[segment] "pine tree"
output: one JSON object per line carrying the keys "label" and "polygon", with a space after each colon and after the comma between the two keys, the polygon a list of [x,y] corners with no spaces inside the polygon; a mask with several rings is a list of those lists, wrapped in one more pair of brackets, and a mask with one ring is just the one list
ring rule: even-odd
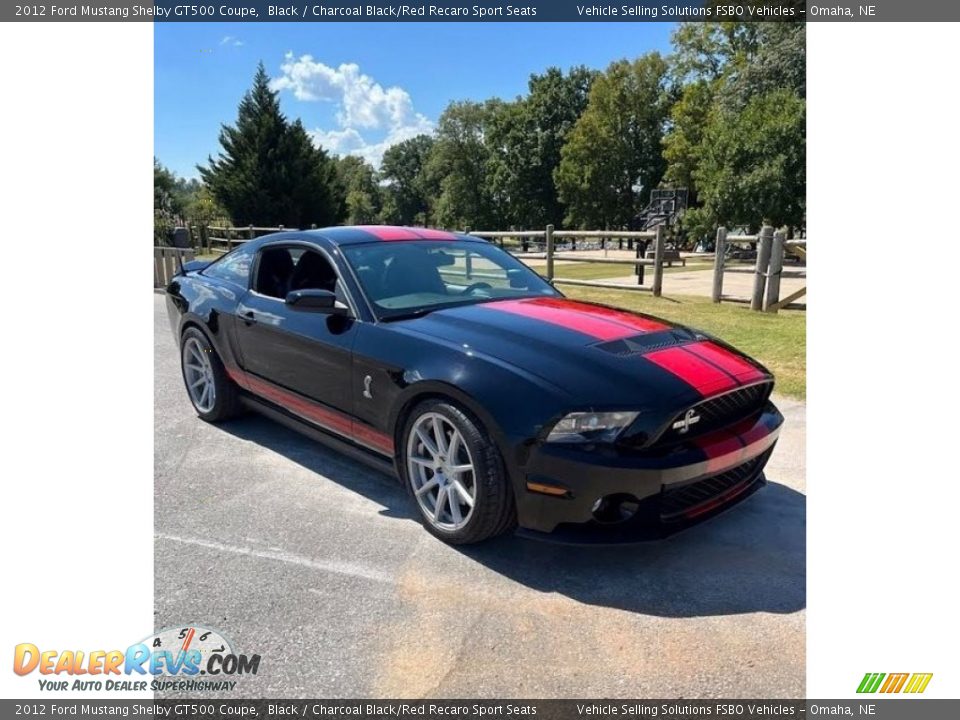
{"label": "pine tree", "polygon": [[208,158],[208,167],[197,166],[201,176],[215,198],[228,211],[235,225],[307,227],[312,223],[322,226],[336,223],[343,216],[343,192],[336,180],[334,163],[323,150],[314,146],[299,120],[290,124],[281,113],[277,93],[271,90],[265,67],[260,62],[252,86],[239,103],[236,125],[222,125],[219,139],[222,149],[217,158]]}

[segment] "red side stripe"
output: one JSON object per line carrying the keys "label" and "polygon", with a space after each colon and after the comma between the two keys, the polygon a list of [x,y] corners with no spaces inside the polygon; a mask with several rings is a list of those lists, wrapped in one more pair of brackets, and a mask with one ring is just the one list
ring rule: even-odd
{"label": "red side stripe", "polygon": [[688,352],[681,346],[654,351],[643,356],[646,359],[681,379],[705,396],[725,391],[737,387],[738,383],[728,374],[694,354]]}
{"label": "red side stripe", "polygon": [[356,421],[344,414],[292,393],[237,368],[227,367],[227,374],[237,383],[255,394],[329,430],[390,455],[394,455],[394,443],[392,438],[388,435]]}
{"label": "red side stripe", "polygon": [[741,383],[748,383],[763,379],[765,374],[744,359],[724,348],[712,342],[707,341],[685,346],[687,350],[696,354],[732,375]]}
{"label": "red side stripe", "polygon": [[606,341],[620,339],[638,334],[641,330],[636,326],[632,327],[612,320],[603,313],[593,312],[598,308],[580,303],[550,298],[534,298],[536,299],[509,300],[481,305],[480,308],[503,311],[528,318],[542,321],[588,335],[596,339]]}

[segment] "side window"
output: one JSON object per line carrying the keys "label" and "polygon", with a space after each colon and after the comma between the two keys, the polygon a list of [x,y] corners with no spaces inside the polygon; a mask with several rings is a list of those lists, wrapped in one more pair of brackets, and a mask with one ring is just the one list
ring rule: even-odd
{"label": "side window", "polygon": [[281,299],[284,299],[291,288],[291,281],[295,266],[295,261],[290,248],[279,247],[281,248],[267,248],[261,251],[255,278],[254,290],[260,294]]}
{"label": "side window", "polygon": [[254,289],[262,295],[283,299],[292,290],[319,289],[337,292],[337,274],[325,256],[317,252],[296,247],[288,248],[266,248],[261,252]]}
{"label": "side window", "polygon": [[250,250],[241,247],[224,256],[206,268],[202,274],[207,276],[229,281],[239,285],[246,289],[248,285],[253,254]]}

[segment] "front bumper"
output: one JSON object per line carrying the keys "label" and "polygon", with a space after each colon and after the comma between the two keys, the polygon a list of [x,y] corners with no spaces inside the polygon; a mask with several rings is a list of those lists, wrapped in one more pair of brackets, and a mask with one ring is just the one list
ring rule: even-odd
{"label": "front bumper", "polygon": [[[761,414],[732,426],[662,450],[638,451],[614,447],[539,444],[532,450],[523,469],[524,484],[518,495],[518,518],[521,529],[536,533],[556,533],[558,540],[572,534],[580,541],[613,542],[662,536],[712,515],[747,497],[764,482],[763,469],[778,438],[783,417],[770,402]],[[632,513],[629,519],[617,520],[594,515],[595,504],[604,497],[625,500]]]}

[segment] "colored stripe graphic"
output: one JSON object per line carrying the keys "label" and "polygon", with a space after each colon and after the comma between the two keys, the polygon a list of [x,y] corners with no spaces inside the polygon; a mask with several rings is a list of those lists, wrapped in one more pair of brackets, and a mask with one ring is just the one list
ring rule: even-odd
{"label": "colored stripe graphic", "polygon": [[254,394],[284,408],[294,414],[326,429],[384,454],[392,456],[395,449],[392,437],[355,420],[349,416],[291,392],[235,367],[227,367],[227,373],[237,384]]}
{"label": "colored stripe graphic", "polygon": [[584,334],[599,340],[607,341],[620,339],[644,333],[667,329],[666,325],[651,319],[634,316],[630,314],[588,304],[553,298],[535,298],[520,300],[509,300],[481,305],[482,309],[506,312],[527,318],[544,322]]}
{"label": "colored stripe graphic", "polygon": [[424,228],[413,228],[393,226],[355,226],[359,229],[372,235],[378,239],[386,241],[433,240],[455,240],[456,236],[449,232]]}
{"label": "colored stripe graphic", "polygon": [[733,376],[690,350],[691,346],[679,346],[656,351],[647,354],[643,357],[676,376],[691,386],[704,396],[720,393],[737,387],[739,383]]}
{"label": "colored stripe graphic", "polygon": [[876,691],[885,676],[885,673],[866,673],[861,683],[856,692],[859,693],[872,693]]}
{"label": "colored stripe graphic", "polygon": [[873,693],[894,694],[902,692],[906,694],[914,694],[923,693],[932,678],[933,673],[892,673],[888,675],[881,673],[866,673],[856,691],[859,694],[868,694]]}
{"label": "colored stripe graphic", "polygon": [[758,381],[764,378],[764,374],[758,369],[741,357],[712,342],[707,341],[685,346],[686,349],[733,376],[742,384]]}
{"label": "colored stripe graphic", "polygon": [[907,693],[923,693],[932,678],[933,674],[931,673],[914,673],[904,692]]}
{"label": "colored stripe graphic", "polygon": [[900,691],[909,676],[909,673],[891,673],[887,678],[878,692],[885,693],[895,693]]}

